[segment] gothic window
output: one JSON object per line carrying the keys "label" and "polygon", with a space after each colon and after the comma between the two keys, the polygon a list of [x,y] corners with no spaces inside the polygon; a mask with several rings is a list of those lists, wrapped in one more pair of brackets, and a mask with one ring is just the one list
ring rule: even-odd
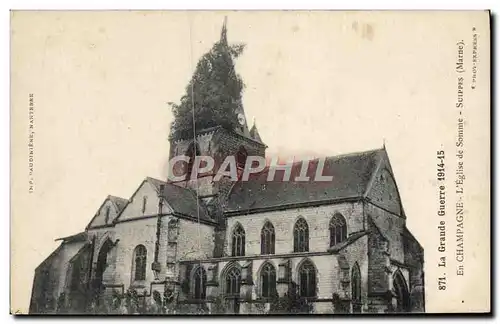
{"label": "gothic window", "polygon": [[239,312],[240,284],[241,278],[241,272],[239,268],[234,265],[232,265],[226,273],[224,283],[224,295],[229,311],[238,314]]}
{"label": "gothic window", "polygon": [[271,222],[267,221],[263,227],[261,231],[261,254],[265,255],[268,254],[274,254],[275,252],[275,232],[274,227]]}
{"label": "gothic window", "polygon": [[305,260],[301,265],[298,271],[299,277],[299,293],[301,297],[316,297],[316,287],[317,283],[316,276],[316,270],[314,266],[310,260]]}
{"label": "gothic window", "polygon": [[237,225],[233,232],[232,237],[232,256],[244,256],[245,254],[245,232],[243,228],[240,224],[237,224]]}
{"label": "gothic window", "polygon": [[192,143],[188,148],[187,153],[186,151],[186,156],[189,157],[189,161],[187,164],[186,180],[188,180],[191,178],[191,174],[193,170],[195,159],[196,156],[200,156],[200,150],[197,144]]}
{"label": "gothic window", "polygon": [[266,298],[270,298],[276,295],[276,270],[274,266],[270,263],[266,263],[262,268],[260,275],[261,289],[261,293],[262,297]]}
{"label": "gothic window", "polygon": [[351,289],[352,307],[353,313],[361,313],[361,306],[362,308],[361,299],[361,275],[359,267],[357,263],[355,263],[352,269],[351,278]]}
{"label": "gothic window", "polygon": [[346,240],[347,236],[347,227],[345,218],[340,214],[337,213],[331,218],[329,226],[330,230],[330,246],[333,246],[337,244]]}
{"label": "gothic window", "polygon": [[308,252],[309,248],[309,231],[307,222],[302,218],[300,218],[296,221],[293,232],[294,238],[294,252]]}
{"label": "gothic window", "polygon": [[138,281],[141,280],[145,280],[146,278],[146,267],[147,251],[144,245],[139,245],[135,248],[134,253],[134,280]]}
{"label": "gothic window", "polygon": [[142,211],[143,215],[146,211],[147,201],[147,196],[144,196],[143,198]]}
{"label": "gothic window", "polygon": [[197,267],[193,275],[193,297],[196,299],[205,299],[206,295],[206,287],[207,277],[206,272],[202,266],[198,266],[200,267]]}

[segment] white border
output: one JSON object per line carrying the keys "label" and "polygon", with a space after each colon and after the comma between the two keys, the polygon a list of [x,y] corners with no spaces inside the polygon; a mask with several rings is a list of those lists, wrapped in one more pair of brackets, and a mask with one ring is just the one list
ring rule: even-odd
{"label": "white border", "polygon": [[[496,0],[454,1],[422,0],[413,3],[400,1],[368,1],[353,0],[341,2],[312,0],[302,1],[291,0],[283,1],[255,0],[235,1],[224,0],[210,1],[190,1],[186,0],[176,2],[154,1],[132,1],[128,0],[116,1],[91,0],[83,1],[45,1],[25,0],[21,1],[3,0],[0,5],[2,9],[0,17],[2,29],[0,35],[3,46],[1,48],[3,71],[10,71],[9,55],[10,51],[9,41],[10,31],[10,9],[23,10],[61,10],[70,9],[74,10],[133,9],[170,9],[175,10],[188,9],[215,10],[219,9],[242,10],[279,10],[283,9],[320,10],[368,10],[373,9],[392,10],[396,9],[405,10],[460,10],[471,9],[478,10],[491,9],[494,14],[500,12],[500,1]],[[10,76],[5,72],[2,79],[2,97],[5,108],[1,110],[0,121],[0,139],[2,180],[0,188],[0,205],[2,209],[1,227],[4,232],[2,237],[7,240],[10,229],[10,157],[10,109],[9,94]],[[1,304],[4,308],[2,314],[7,322],[14,322],[14,317],[9,315],[10,307],[10,267],[5,265],[0,268],[1,274]],[[10,244],[5,240],[1,246],[0,260],[10,260]],[[76,321],[91,322],[93,318],[66,318],[59,322]],[[358,319],[352,318],[334,318],[338,322],[363,321],[367,318]],[[247,319],[253,322],[275,321],[284,319],[273,318],[267,319],[263,318]],[[466,318],[468,322],[484,321],[484,318],[474,319]],[[426,322],[437,322],[438,318],[425,318]],[[315,318],[314,321],[332,321],[328,318]],[[498,42],[498,32],[494,32],[494,45]],[[34,322],[36,317],[22,320],[26,323]],[[190,319],[191,321],[200,322],[208,318]],[[180,321],[184,319],[169,318],[165,321]],[[494,94],[498,94],[498,85],[492,90]],[[495,75],[498,75],[498,64],[496,64]],[[498,124],[498,112],[494,121]],[[123,318],[112,318],[111,320],[123,320]],[[44,318],[51,322],[57,319]],[[301,321],[309,321],[303,318],[296,318]],[[149,320],[143,318],[138,321],[143,322]],[[495,52],[492,58],[500,56]],[[495,229],[498,234],[498,220]],[[497,133],[494,142],[498,143]],[[219,317],[214,320],[225,320]],[[498,198],[496,193],[492,199]],[[498,258],[498,250],[494,255]],[[403,319],[399,316],[396,320]],[[409,321],[419,320],[416,318]]]}

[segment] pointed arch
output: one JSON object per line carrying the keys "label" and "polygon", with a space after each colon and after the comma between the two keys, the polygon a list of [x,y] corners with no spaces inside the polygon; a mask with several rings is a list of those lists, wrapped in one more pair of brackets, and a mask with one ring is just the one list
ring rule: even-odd
{"label": "pointed arch", "polygon": [[294,252],[308,252],[309,250],[309,228],[307,222],[304,218],[300,217],[295,223],[293,231],[294,241]]}
{"label": "pointed arch", "polygon": [[141,281],[146,279],[147,252],[147,250],[145,246],[141,244],[135,247],[133,255],[133,281]]}
{"label": "pointed arch", "polygon": [[206,271],[203,266],[199,265],[192,272],[191,279],[192,285],[191,290],[192,294],[192,298],[196,299],[201,300],[206,298],[206,290],[207,276]]}
{"label": "pointed arch", "polygon": [[361,290],[361,274],[359,266],[357,262],[356,261],[352,268],[351,273],[351,293],[352,307],[353,313],[361,313],[362,309]]}
{"label": "pointed arch", "polygon": [[299,264],[297,272],[298,277],[299,293],[300,297],[316,297],[317,293],[317,272],[316,268],[314,264],[310,259],[306,258]]}
{"label": "pointed arch", "polygon": [[106,237],[102,242],[102,243],[98,250],[96,267],[94,277],[94,289],[101,289],[103,278],[104,273],[109,264],[108,263],[108,255],[113,246],[113,244],[110,238]]}
{"label": "pointed arch", "polygon": [[240,223],[237,223],[233,230],[232,235],[232,256],[244,256],[245,254],[245,231],[243,227]]}
{"label": "pointed arch", "polygon": [[261,254],[264,255],[274,254],[275,252],[275,230],[273,225],[270,221],[266,221],[264,225],[261,230]]}
{"label": "pointed arch", "polygon": [[395,312],[401,313],[410,312],[410,302],[408,286],[404,277],[399,269],[393,274],[393,288],[396,298],[396,307]]}
{"label": "pointed arch", "polygon": [[331,219],[330,220],[329,226],[330,234],[330,247],[331,247],[344,241],[347,239],[347,224],[345,218],[339,213],[335,213]]}
{"label": "pointed arch", "polygon": [[239,313],[240,286],[241,282],[241,268],[238,263],[234,262],[227,265],[222,273],[222,288],[223,296],[226,302],[229,311],[233,313]]}
{"label": "pointed arch", "polygon": [[259,272],[260,292],[261,297],[266,298],[270,298],[274,297],[277,293],[276,286],[277,275],[275,266],[271,262],[267,261],[261,266],[261,268]]}

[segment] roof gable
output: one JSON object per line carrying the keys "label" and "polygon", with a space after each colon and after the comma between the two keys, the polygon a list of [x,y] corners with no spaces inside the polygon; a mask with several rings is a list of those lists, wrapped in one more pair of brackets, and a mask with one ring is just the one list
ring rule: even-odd
{"label": "roof gable", "polygon": [[380,158],[377,166],[368,185],[365,193],[365,197],[369,198],[372,203],[398,216],[405,217],[404,210],[403,210],[399,192],[386,150],[380,151]]}
{"label": "roof gable", "polygon": [[128,202],[128,200],[126,199],[114,196],[108,195],[101,205],[98,209],[95,215],[87,226],[86,229],[113,225],[112,224],[113,222],[123,210]]}
{"label": "roof gable", "polygon": [[[148,180],[150,178],[146,178],[140,185],[131,197],[128,203],[115,222],[118,222],[133,219],[138,219],[150,216],[158,215],[159,202],[158,191],[154,183]],[[172,211],[172,208],[167,204],[163,206],[163,213],[168,213]]]}
{"label": "roof gable", "polygon": [[198,204],[195,192],[187,188],[183,188],[151,177],[147,177],[138,188],[123,211],[116,220],[116,222],[134,219],[138,219],[149,216],[158,215],[159,201],[161,195],[163,199],[162,214],[172,213],[196,220],[199,219],[203,221],[214,222],[209,216],[204,205],[200,200]]}

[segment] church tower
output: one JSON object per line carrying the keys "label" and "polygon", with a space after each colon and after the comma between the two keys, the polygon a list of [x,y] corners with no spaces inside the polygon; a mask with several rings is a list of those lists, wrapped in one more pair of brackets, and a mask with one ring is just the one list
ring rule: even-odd
{"label": "church tower", "polygon": [[[181,99],[180,104],[172,104],[174,117],[174,121],[171,125],[169,162],[176,156],[184,155],[191,158],[190,163],[178,162],[174,165],[173,175],[180,175],[187,174],[186,180],[170,182],[176,185],[197,191],[199,198],[209,206],[216,204],[220,206],[225,204],[225,199],[232,186],[233,182],[230,177],[224,177],[218,181],[214,181],[214,176],[227,156],[235,156],[237,167],[242,169],[247,156],[251,155],[264,157],[266,146],[262,141],[255,125],[249,129],[242,103],[243,82],[240,77],[235,71],[233,60],[239,56],[243,50],[243,45],[229,45],[227,39],[226,19],[221,30],[220,40],[214,44],[211,50],[200,58],[192,78],[186,89],[186,93]],[[209,172],[197,175],[196,179],[191,179],[194,156],[211,156],[214,161],[214,168]]]}

